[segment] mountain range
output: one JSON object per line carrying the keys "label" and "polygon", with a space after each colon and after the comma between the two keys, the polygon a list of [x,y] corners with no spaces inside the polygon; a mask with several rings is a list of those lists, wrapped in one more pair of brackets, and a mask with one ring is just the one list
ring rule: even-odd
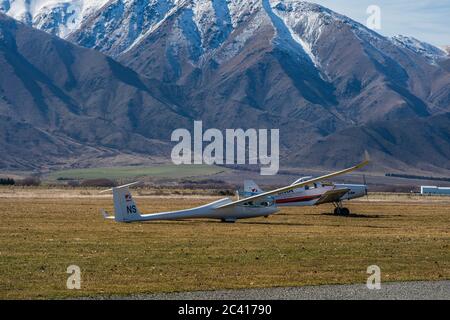
{"label": "mountain range", "polygon": [[100,158],[128,155],[137,157],[170,155],[170,133],[177,128],[190,128],[195,120],[203,120],[204,127],[225,128],[280,128],[282,166],[307,167],[339,167],[356,162],[366,148],[372,154],[376,169],[439,171],[450,169],[450,58],[446,51],[411,37],[385,37],[346,17],[319,5],[303,1],[237,0],[194,0],[190,1],[156,0],[13,1],[1,0],[0,10],[21,22],[0,14],[0,120],[0,146],[6,151],[0,160],[0,167],[11,169],[36,169],[55,166],[76,165],[80,157]]}

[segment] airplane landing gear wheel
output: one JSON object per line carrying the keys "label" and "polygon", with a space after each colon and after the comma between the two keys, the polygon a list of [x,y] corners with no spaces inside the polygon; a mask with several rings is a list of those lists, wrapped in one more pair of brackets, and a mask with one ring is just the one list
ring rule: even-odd
{"label": "airplane landing gear wheel", "polygon": [[350,210],[347,208],[336,207],[334,210],[334,214],[337,215],[348,216],[350,214]]}

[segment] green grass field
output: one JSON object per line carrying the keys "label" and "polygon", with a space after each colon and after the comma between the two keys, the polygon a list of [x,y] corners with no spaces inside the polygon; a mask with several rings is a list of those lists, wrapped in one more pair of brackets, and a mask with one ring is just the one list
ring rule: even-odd
{"label": "green grass field", "polygon": [[67,179],[67,180],[74,179],[79,180],[105,178],[112,179],[128,179],[144,177],[167,178],[185,178],[195,176],[206,176],[216,174],[227,170],[228,169],[215,166],[203,165],[160,165],[152,167],[143,167],[135,166],[121,167],[99,168],[77,169],[73,169],[54,172],[48,175],[48,180],[53,181]]}

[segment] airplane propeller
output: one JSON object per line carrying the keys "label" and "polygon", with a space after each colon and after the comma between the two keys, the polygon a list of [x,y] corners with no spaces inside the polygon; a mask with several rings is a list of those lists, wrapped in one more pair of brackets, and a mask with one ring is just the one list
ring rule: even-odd
{"label": "airplane propeller", "polygon": [[366,187],[365,188],[365,194],[367,201],[369,201],[368,190],[367,186],[366,177],[364,173],[363,176],[363,183]]}

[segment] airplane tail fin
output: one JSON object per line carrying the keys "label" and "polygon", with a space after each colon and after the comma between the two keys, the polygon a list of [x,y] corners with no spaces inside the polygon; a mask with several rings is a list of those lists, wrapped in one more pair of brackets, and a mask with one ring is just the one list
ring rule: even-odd
{"label": "airplane tail fin", "polygon": [[115,221],[120,222],[129,222],[133,221],[140,220],[141,214],[130,192],[129,187],[138,183],[134,183],[111,188],[102,192],[112,191],[113,195],[114,206],[115,216]]}
{"label": "airplane tail fin", "polygon": [[254,181],[250,180],[245,180],[244,183],[244,193],[247,194],[258,194],[263,192],[263,191]]}

